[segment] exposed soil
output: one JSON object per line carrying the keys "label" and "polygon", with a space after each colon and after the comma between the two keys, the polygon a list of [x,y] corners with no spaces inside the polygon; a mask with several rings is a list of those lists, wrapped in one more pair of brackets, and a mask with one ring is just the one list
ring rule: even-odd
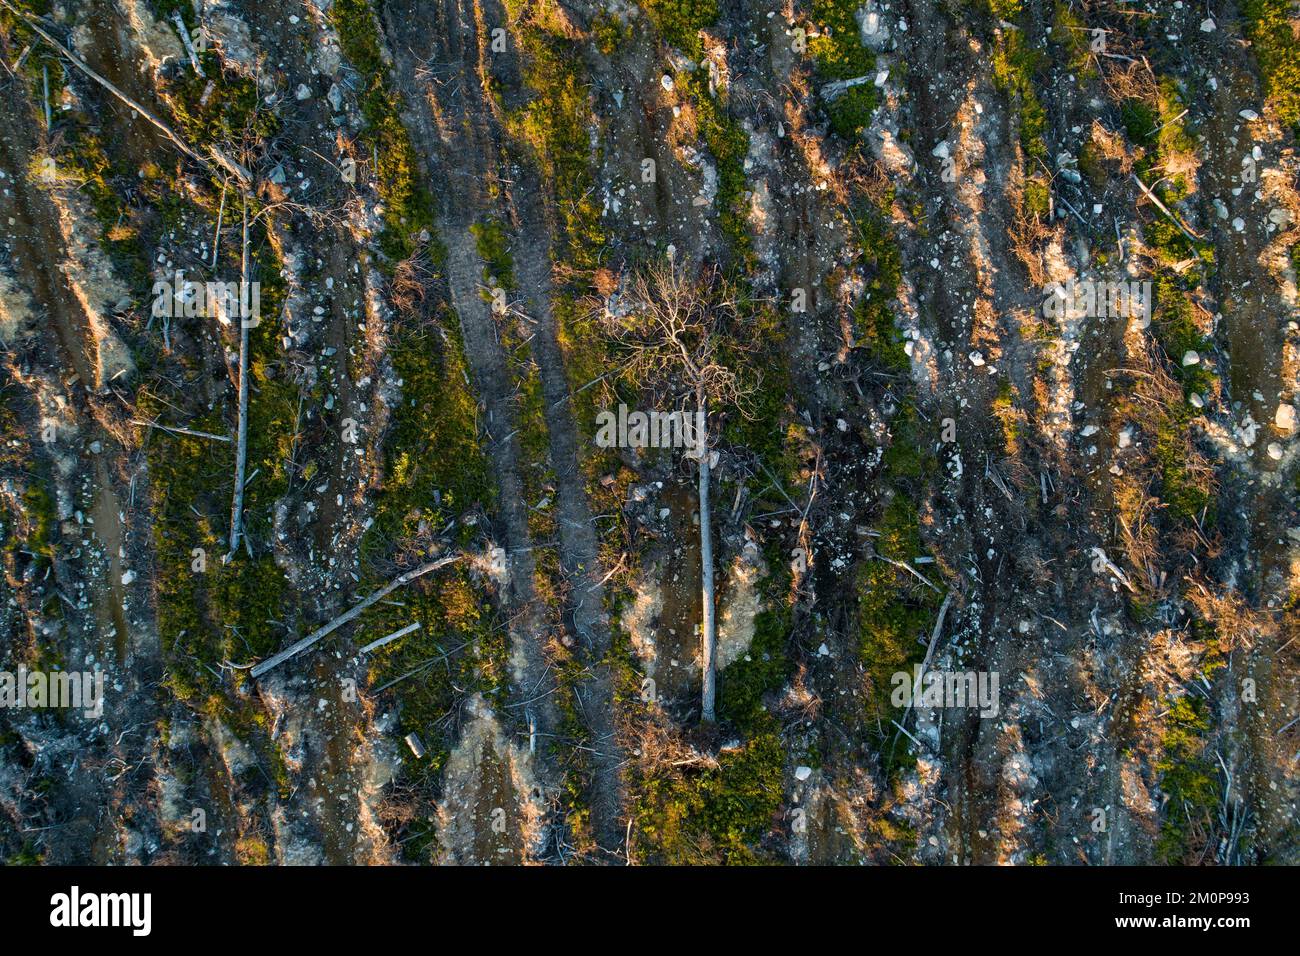
{"label": "exposed soil", "polygon": [[[302,4],[24,1],[0,14],[0,559],[0,670],[103,670],[108,696],[95,719],[70,708],[0,708],[0,856],[9,862],[519,865],[660,863],[1187,864],[1295,863],[1300,653],[1296,620],[1300,195],[1291,73],[1300,45],[1237,7],[1040,0],[677,4],[615,0],[332,0]],[[720,645],[719,720],[701,722],[702,571],[696,462],[683,451],[597,441],[599,411],[679,409],[697,384],[661,330],[641,340],[635,279],[657,268],[706,291],[699,337],[736,387],[710,409],[712,539]],[[230,550],[240,341],[239,324],[157,310],[155,282],[239,278],[243,208],[250,210],[250,267],[267,305],[250,335],[249,462],[240,548]],[[464,559],[399,588],[257,680],[248,671],[438,554]],[[919,673],[997,677],[992,712],[945,698],[898,702]],[[210,161],[194,158],[32,32],[36,22]],[[1058,308],[1066,286],[1150,282],[1146,318],[1109,309],[1106,290]],[[171,17],[201,39],[196,69]]]}

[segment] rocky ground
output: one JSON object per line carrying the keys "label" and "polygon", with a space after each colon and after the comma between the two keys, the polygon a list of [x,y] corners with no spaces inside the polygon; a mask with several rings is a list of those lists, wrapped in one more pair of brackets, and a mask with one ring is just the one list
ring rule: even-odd
{"label": "rocky ground", "polygon": [[[1023,0],[809,0],[305,0],[0,0],[0,673],[103,672],[103,711],[21,705],[12,681],[0,708],[0,856],[12,863],[783,863],[1296,864],[1300,697],[1296,244],[1300,236],[1300,17],[1282,0],[1212,4]],[[601,441],[602,411],[694,408],[701,355],[709,390],[706,510],[698,453]],[[249,325],[182,290],[185,282],[257,282],[259,313]],[[711,605],[717,620],[717,719],[702,714],[702,626]],[[925,679],[968,674],[983,702],[903,694]],[[680,349],[645,317],[689,297],[697,303]]]}

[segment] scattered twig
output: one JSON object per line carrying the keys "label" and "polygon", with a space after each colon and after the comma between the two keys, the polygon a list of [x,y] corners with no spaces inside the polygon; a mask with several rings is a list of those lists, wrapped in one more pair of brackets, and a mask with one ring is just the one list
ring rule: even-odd
{"label": "scattered twig", "polygon": [[156,422],[152,422],[136,419],[132,419],[133,424],[159,429],[170,432],[226,442],[231,442],[231,437],[180,427],[166,426]]}
{"label": "scattered twig", "polygon": [[218,218],[214,234],[214,238],[211,268],[216,269],[220,241],[220,237],[223,221],[226,198],[227,186],[227,182],[223,178],[222,190]]}
{"label": "scattered twig", "polygon": [[1202,241],[1201,237],[1191,232],[1175,214],[1171,212],[1159,198],[1147,187],[1136,174],[1131,174],[1132,178],[1139,186],[1142,191],[1154,204],[1164,214],[1176,225],[1188,240],[1194,243]]}
{"label": "scattered twig", "polygon": [[908,563],[904,561],[898,561],[881,554],[878,552],[873,552],[873,557],[886,562],[898,568],[905,570],[915,577],[921,582],[933,590],[937,593],[943,593],[940,589],[914,568]]}
{"label": "scattered twig", "polygon": [[174,22],[195,73],[199,76],[206,78],[205,74],[199,60],[191,38],[179,11],[173,11],[172,18]]}

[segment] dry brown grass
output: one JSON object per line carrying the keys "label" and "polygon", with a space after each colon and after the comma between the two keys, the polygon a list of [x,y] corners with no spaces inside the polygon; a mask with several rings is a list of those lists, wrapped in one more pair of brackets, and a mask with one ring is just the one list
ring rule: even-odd
{"label": "dry brown grass", "polygon": [[1256,613],[1239,593],[1229,586],[1218,584],[1204,577],[1191,578],[1186,589],[1186,596],[1196,609],[1202,618],[1214,626],[1222,651],[1227,652],[1240,649],[1249,650],[1263,633],[1272,631],[1274,626],[1268,616]]}
{"label": "dry brown grass", "polygon": [[1051,227],[1038,215],[1029,209],[1027,198],[1029,183],[1022,166],[1017,165],[1010,171],[1005,192],[1012,218],[1008,232],[1012,250],[1018,260],[1025,266],[1031,284],[1039,289],[1047,285],[1048,277],[1043,261],[1043,248],[1048,239],[1064,231],[1062,226]]}
{"label": "dry brown grass", "polygon": [[1119,103],[1129,99],[1138,99],[1150,105],[1155,105],[1158,90],[1154,74],[1145,59],[1141,60],[1127,61],[1107,58],[1102,61],[1102,80],[1108,91],[1113,102]]}
{"label": "dry brown grass", "polygon": [[1132,171],[1132,157],[1122,134],[1111,131],[1098,120],[1094,120],[1090,130],[1090,140],[1100,159],[1117,164],[1119,172],[1126,176]]}
{"label": "dry brown grass", "polygon": [[415,255],[398,263],[391,283],[390,296],[391,303],[400,314],[407,316],[414,314],[425,299],[428,288],[435,276],[425,252],[423,250]]}

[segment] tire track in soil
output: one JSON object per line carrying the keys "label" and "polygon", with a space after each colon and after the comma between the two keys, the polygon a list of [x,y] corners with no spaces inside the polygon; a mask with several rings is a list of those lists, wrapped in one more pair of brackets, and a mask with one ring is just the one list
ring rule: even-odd
{"label": "tire track in soil", "polygon": [[[386,7],[379,17],[382,35],[394,59],[393,80],[406,104],[405,122],[417,155],[428,170],[430,181],[448,186],[440,191],[437,230],[446,250],[445,270],[450,300],[460,322],[465,354],[486,420],[487,449],[497,481],[500,530],[507,563],[506,607],[514,678],[508,717],[516,734],[528,735],[525,704],[540,741],[554,740],[561,722],[554,698],[556,684],[545,647],[548,626],[533,582],[536,567],[521,474],[516,393],[489,306],[479,294],[483,269],[470,228],[492,206],[483,188],[495,172],[490,161],[497,151],[481,86],[464,78],[481,76],[483,54],[473,24],[479,22],[477,9],[455,1],[440,4]],[[534,755],[534,772],[548,802],[559,795],[561,776],[543,745]],[[458,80],[426,85],[420,81],[424,65],[448,66]],[[472,807],[475,819],[486,818],[501,802],[498,795],[495,806]],[[533,855],[543,855],[551,841],[546,829]]]}
{"label": "tire track in soil", "polygon": [[555,479],[562,570],[576,598],[566,610],[566,621],[579,638],[592,679],[574,687],[580,710],[592,736],[590,743],[594,777],[591,798],[593,834],[600,849],[617,856],[621,854],[626,832],[622,823],[623,794],[619,770],[623,758],[615,734],[614,705],[614,674],[605,659],[611,644],[610,622],[604,608],[604,578],[592,514],[588,503],[579,461],[577,424],[571,410],[569,384],[552,308],[550,236],[540,198],[540,185],[530,170],[518,174],[516,197],[522,198],[523,208],[518,209],[521,226],[521,247],[532,254],[516,258],[516,267],[525,295],[526,308],[534,326],[533,354],[540,368],[550,459]]}
{"label": "tire track in soil", "polygon": [[[445,82],[434,89],[439,115],[434,117],[419,89],[411,89],[417,66],[414,51],[392,41],[399,83],[413,109],[411,131],[418,150],[453,188],[444,197],[439,232],[447,247],[447,275],[453,305],[461,319],[467,353],[479,393],[488,409],[490,428],[509,437],[491,441],[491,455],[501,483],[501,505],[508,536],[512,606],[526,609],[526,688],[539,687],[525,698],[553,690],[554,682],[544,674],[545,656],[540,646],[545,625],[532,585],[534,563],[529,546],[526,505],[522,496],[512,386],[491,314],[478,292],[483,267],[468,227],[495,209],[481,187],[495,172],[490,158],[500,154],[504,137],[479,84]],[[612,671],[604,659],[611,643],[597,539],[579,465],[578,432],[570,406],[569,385],[551,302],[551,226],[543,205],[543,187],[531,168],[511,168],[509,176],[518,237],[511,249],[526,316],[535,333],[530,344],[540,370],[549,458],[555,480],[561,569],[575,596],[564,610],[565,627],[577,635],[591,677],[575,688],[580,715],[591,733],[592,786],[589,794],[596,845],[613,857],[621,857],[623,845],[621,755],[615,736]],[[487,75],[480,29],[493,14],[476,4],[446,4],[442,11],[449,30],[430,29],[426,35],[445,37],[445,47],[424,61],[462,77]],[[518,63],[498,54],[490,66],[505,86],[517,85]],[[421,13],[401,17],[412,36]],[[547,704],[547,725],[558,726],[553,705]],[[506,89],[505,95],[526,95],[526,91]],[[443,135],[432,132],[440,121]]]}

